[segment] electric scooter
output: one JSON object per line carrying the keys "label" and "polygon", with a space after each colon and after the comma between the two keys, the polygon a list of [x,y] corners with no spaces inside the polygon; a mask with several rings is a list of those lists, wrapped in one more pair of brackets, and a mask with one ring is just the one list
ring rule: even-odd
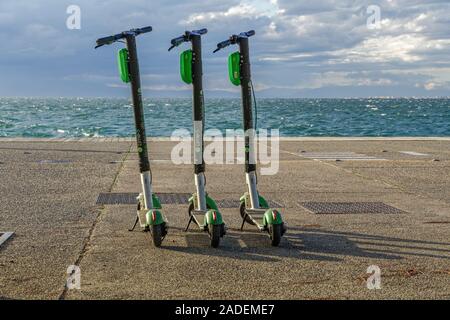
{"label": "electric scooter", "polygon": [[161,206],[159,199],[152,191],[152,176],[151,172],[146,138],[140,79],[139,68],[136,44],[136,36],[153,31],[151,26],[138,29],[134,29],[122,32],[118,34],[98,39],[96,49],[102,46],[112,44],[116,42],[121,42],[126,44],[126,48],[120,49],[118,53],[118,62],[121,80],[125,83],[130,83],[131,87],[136,131],[137,147],[138,152],[142,191],[137,198],[137,216],[133,227],[128,231],[133,231],[138,222],[144,231],[151,233],[153,243],[155,247],[160,247],[164,238],[167,234],[167,222],[160,210]]}
{"label": "electric scooter", "polygon": [[269,208],[268,202],[258,193],[257,184],[256,164],[253,145],[254,143],[256,127],[253,120],[252,95],[255,99],[251,77],[249,47],[249,37],[255,35],[255,31],[252,30],[238,35],[233,35],[227,40],[219,43],[214,51],[214,53],[230,45],[238,44],[240,50],[231,54],[228,59],[229,77],[232,84],[237,86],[241,86],[243,121],[245,136],[245,173],[246,177],[247,191],[240,199],[240,213],[243,220],[241,227],[242,231],[245,223],[246,222],[255,226],[261,231],[267,231],[270,236],[272,246],[278,246],[286,230],[280,211]]}
{"label": "electric scooter", "polygon": [[[193,31],[186,31],[184,35],[171,40],[171,44],[170,51],[185,42],[191,42],[192,48],[181,53],[180,60],[180,72],[182,80],[186,83],[193,85],[193,109],[194,131],[194,171],[196,191],[189,200],[189,221],[185,231],[187,231],[192,222],[196,223],[201,230],[208,232],[210,239],[210,245],[215,248],[219,246],[220,240],[226,233],[224,221],[215,201],[206,193],[205,187],[206,183],[205,172],[205,164],[203,155],[204,143],[204,100],[202,78],[203,73],[202,68],[202,59],[201,36],[207,33],[207,29]],[[203,216],[203,222],[201,222],[201,216]]]}

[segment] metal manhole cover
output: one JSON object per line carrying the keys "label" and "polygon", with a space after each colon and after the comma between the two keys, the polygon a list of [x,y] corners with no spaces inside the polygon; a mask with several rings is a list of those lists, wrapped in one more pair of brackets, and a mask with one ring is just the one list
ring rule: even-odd
{"label": "metal manhole cover", "polygon": [[[101,205],[122,205],[120,204],[129,205],[133,205],[137,203],[136,199],[140,193],[100,193],[97,199],[96,204]],[[191,195],[187,193],[157,193],[158,197],[162,204],[184,204],[188,203],[189,198]]]}
{"label": "metal manhole cover", "polygon": [[240,204],[240,201],[236,199],[225,199],[221,200],[217,200],[217,206],[220,208],[239,208]]}
{"label": "metal manhole cover", "polygon": [[157,194],[162,204],[187,204],[189,201],[189,199],[192,195],[188,193],[159,193]]}
{"label": "metal manhole cover", "polygon": [[137,202],[136,198],[137,198],[139,194],[137,193],[100,193],[95,204],[106,205],[132,204],[136,204]]}
{"label": "metal manhole cover", "polygon": [[15,232],[0,232],[0,246],[8,240],[14,233]]}
{"label": "metal manhole cover", "polygon": [[[236,199],[226,199],[222,200],[218,200],[216,201],[219,208],[239,208],[240,206],[240,201]],[[271,208],[283,208],[285,207],[281,204],[277,202],[272,200],[268,200],[268,203]]]}
{"label": "metal manhole cover", "polygon": [[314,214],[400,214],[405,212],[401,210],[386,204],[382,202],[303,202],[299,204]]}

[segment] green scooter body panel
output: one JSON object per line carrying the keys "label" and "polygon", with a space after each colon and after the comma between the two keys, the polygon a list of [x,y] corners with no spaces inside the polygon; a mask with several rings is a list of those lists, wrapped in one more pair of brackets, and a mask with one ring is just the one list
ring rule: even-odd
{"label": "green scooter body panel", "polygon": [[162,209],[162,207],[159,199],[156,194],[152,193],[153,208],[156,209]]}
{"label": "green scooter body panel", "polygon": [[164,217],[163,217],[162,213],[158,210],[151,209],[153,210],[149,210],[146,214],[146,221],[148,226],[157,225],[159,225],[165,223]]}
{"label": "green scooter body panel", "polygon": [[240,73],[240,52],[233,52],[228,58],[228,64],[229,76],[230,80],[233,85],[238,86],[241,84]]}
{"label": "green scooter body panel", "polygon": [[129,57],[127,48],[123,48],[118,51],[118,66],[121,79],[124,83],[129,83],[130,81],[129,66]]}
{"label": "green scooter body panel", "polygon": [[[259,203],[261,208],[265,209],[267,208],[268,210],[269,206],[268,203],[264,197],[260,195],[258,195],[259,197]],[[248,193],[245,193],[242,197],[241,195],[240,202],[242,203],[246,203],[248,195]]]}
{"label": "green scooter body panel", "polygon": [[274,209],[270,209],[265,212],[263,220],[263,226],[272,225],[282,224],[283,222],[280,212],[277,212],[279,211]]}
{"label": "green scooter body panel", "polygon": [[259,196],[259,203],[261,208],[269,208],[268,202],[267,202],[265,198],[260,195]]}
{"label": "green scooter body panel", "polygon": [[[204,220],[204,224],[207,225],[220,225],[224,223],[223,220],[222,216],[215,201],[210,197],[206,193],[206,203],[208,211],[205,215]],[[189,204],[194,204],[195,207],[195,200],[198,194],[194,193],[189,199]],[[216,215],[216,219],[214,219],[214,214]]]}
{"label": "green scooter body panel", "polygon": [[[217,205],[215,201],[210,197],[206,193],[206,200],[207,208],[209,209],[213,209],[217,211],[219,210]],[[194,199],[196,198],[196,194],[193,194],[189,199],[189,204],[194,203]]]}
{"label": "green scooter body panel", "polygon": [[219,210],[218,207],[216,203],[212,198],[207,195],[206,196],[206,201],[208,209],[212,209],[217,211]]}
{"label": "green scooter body panel", "polygon": [[192,67],[192,60],[193,54],[192,50],[189,49],[181,53],[180,58],[180,74],[182,79],[186,84],[190,84],[193,82]]}

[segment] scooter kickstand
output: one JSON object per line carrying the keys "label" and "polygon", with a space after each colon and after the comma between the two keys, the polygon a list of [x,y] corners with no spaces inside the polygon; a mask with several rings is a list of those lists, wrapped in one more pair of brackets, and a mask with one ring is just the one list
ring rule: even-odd
{"label": "scooter kickstand", "polygon": [[136,219],[132,228],[127,230],[130,232],[134,231],[134,230],[139,220],[139,217],[136,217]]}
{"label": "scooter kickstand", "polygon": [[247,213],[246,213],[243,218],[242,224],[240,229],[242,232],[246,221],[246,219],[248,215]]}
{"label": "scooter kickstand", "polygon": [[189,228],[191,223],[193,220],[193,216],[191,216],[188,223],[186,229],[185,227],[185,232],[187,232]]}

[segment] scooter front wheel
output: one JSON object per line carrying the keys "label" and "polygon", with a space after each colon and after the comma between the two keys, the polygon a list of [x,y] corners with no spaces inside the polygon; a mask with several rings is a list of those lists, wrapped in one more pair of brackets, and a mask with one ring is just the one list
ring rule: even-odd
{"label": "scooter front wheel", "polygon": [[269,225],[269,232],[271,241],[271,245],[277,247],[279,244],[281,240],[282,235],[282,231],[283,225],[281,224],[273,224]]}
{"label": "scooter front wheel", "polygon": [[160,247],[164,238],[164,225],[162,224],[158,224],[160,225],[152,225],[151,228],[151,232],[153,243],[155,247]]}
{"label": "scooter front wheel", "polygon": [[208,225],[210,240],[211,247],[216,248],[218,247],[220,243],[220,239],[222,235],[223,230],[222,225]]}

